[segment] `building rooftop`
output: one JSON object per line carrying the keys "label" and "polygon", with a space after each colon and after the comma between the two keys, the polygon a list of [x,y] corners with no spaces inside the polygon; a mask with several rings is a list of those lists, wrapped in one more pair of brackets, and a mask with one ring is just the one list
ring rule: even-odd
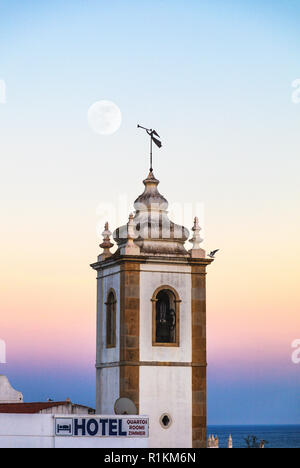
{"label": "building rooftop", "polygon": [[61,406],[67,406],[72,405],[72,407],[76,407],[85,408],[90,412],[95,412],[92,408],[87,407],[83,405],[74,404],[69,401],[64,401],[58,402],[52,401],[54,402],[45,402],[23,403],[16,403],[0,404],[0,413],[11,414],[35,414],[39,413],[44,410]]}

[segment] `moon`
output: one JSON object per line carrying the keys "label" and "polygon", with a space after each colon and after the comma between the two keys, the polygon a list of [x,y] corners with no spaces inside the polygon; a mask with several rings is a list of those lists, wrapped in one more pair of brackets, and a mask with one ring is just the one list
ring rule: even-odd
{"label": "moon", "polygon": [[88,111],[88,121],[90,126],[94,132],[100,135],[111,135],[115,133],[120,127],[122,122],[122,115],[120,110],[118,106],[114,103],[110,101],[105,100],[101,100],[96,102],[92,104]]}

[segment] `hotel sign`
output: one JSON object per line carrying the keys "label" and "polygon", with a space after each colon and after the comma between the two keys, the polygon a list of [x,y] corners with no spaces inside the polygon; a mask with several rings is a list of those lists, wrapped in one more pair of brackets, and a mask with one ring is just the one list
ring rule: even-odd
{"label": "hotel sign", "polygon": [[141,416],[115,416],[95,416],[93,417],[82,417],[60,418],[55,418],[55,436],[60,437],[109,437],[132,438],[149,438],[149,418]]}

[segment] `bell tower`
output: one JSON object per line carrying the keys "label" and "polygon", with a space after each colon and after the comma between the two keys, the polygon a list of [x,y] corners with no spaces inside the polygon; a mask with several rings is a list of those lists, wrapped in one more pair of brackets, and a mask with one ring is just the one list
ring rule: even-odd
{"label": "bell tower", "polygon": [[189,237],[189,230],[170,221],[167,214],[168,202],[158,191],[159,183],[152,170],[144,181],[145,189],[134,203],[135,215],[130,214],[128,224],[115,230],[113,237],[119,249],[111,254],[111,234],[107,223],[103,235],[103,252],[92,266],[97,272],[97,357],[96,361],[97,383],[97,414],[113,414],[116,400],[126,396],[135,404],[138,414],[149,415],[152,447],[177,448],[193,447],[197,448],[206,447],[206,269],[213,259],[206,259],[205,251],[200,247],[201,240],[198,219],[194,220],[191,250],[186,251],[185,244]]}

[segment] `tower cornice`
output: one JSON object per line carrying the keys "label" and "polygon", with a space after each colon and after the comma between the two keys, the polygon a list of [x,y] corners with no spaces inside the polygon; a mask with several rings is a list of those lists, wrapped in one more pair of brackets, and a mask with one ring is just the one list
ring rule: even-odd
{"label": "tower cornice", "polygon": [[113,256],[102,261],[97,262],[90,265],[94,270],[102,270],[117,265],[127,262],[133,263],[146,264],[157,264],[180,265],[203,266],[205,267],[209,265],[215,260],[207,258],[174,257],[172,259],[168,256],[153,256],[153,257],[146,255],[131,256],[129,255],[116,255],[118,256]]}

